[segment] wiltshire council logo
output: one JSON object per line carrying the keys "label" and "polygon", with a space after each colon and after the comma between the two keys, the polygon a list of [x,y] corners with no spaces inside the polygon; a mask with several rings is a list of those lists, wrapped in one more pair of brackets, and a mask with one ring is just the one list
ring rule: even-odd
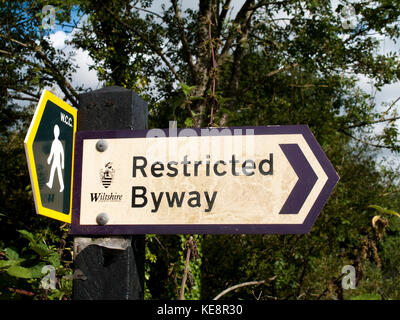
{"label": "wiltshire council logo", "polygon": [[[91,202],[120,202],[122,199],[123,194],[119,194],[111,192],[110,194],[103,192],[98,192],[96,193],[90,193],[90,196]],[[115,171],[113,167],[112,166],[112,162],[109,162],[105,164],[104,168],[100,170],[100,180],[104,188],[108,188],[111,184],[114,176]]]}
{"label": "wiltshire council logo", "polygon": [[112,166],[112,162],[109,162],[105,164],[105,168],[100,170],[100,178],[102,185],[106,188],[107,188],[111,185],[114,175],[115,170],[114,170]]}

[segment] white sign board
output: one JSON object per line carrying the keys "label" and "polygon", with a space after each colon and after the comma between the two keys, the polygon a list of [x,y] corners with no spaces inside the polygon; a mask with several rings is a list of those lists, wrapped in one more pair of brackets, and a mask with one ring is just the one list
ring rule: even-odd
{"label": "white sign board", "polygon": [[309,130],[307,126],[285,126],[212,129],[179,129],[171,134],[171,130],[85,132],[77,133],[76,183],[74,187],[74,197],[72,231],[76,234],[91,233],[102,234],[151,233],[289,233],[308,232],[338,179],[337,175]]}

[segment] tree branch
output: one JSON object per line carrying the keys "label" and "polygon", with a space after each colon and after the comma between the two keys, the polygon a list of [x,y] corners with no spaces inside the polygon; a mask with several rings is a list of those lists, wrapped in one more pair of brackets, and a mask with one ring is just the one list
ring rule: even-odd
{"label": "tree branch", "polygon": [[28,97],[23,97],[19,95],[8,95],[9,98],[17,100],[30,101],[34,102],[38,102],[39,100],[39,99]]}
{"label": "tree branch", "polygon": [[344,126],[345,131],[347,129],[352,129],[364,126],[375,124],[379,123],[386,122],[396,121],[400,119],[400,116],[396,117],[388,118],[385,118],[369,122],[367,122],[365,121],[358,124],[353,125],[345,127]]}
{"label": "tree branch", "polygon": [[390,105],[388,108],[383,114],[387,114],[394,105],[400,100],[400,96],[394,100]]}
{"label": "tree branch", "polygon": [[238,28],[235,30],[236,32],[231,32],[227,39],[223,48],[220,53],[219,58],[217,62],[218,65],[221,65],[227,54],[232,45],[235,38],[235,33],[238,32],[248,32],[247,28],[250,27],[248,23],[253,13],[258,9],[264,6],[269,5],[279,5],[284,3],[281,1],[272,2],[267,0],[265,1],[261,1],[256,4],[254,0],[246,0],[237,14],[233,22],[233,26],[238,25]]}
{"label": "tree branch", "polygon": [[[64,75],[60,73],[57,67],[47,56],[43,51],[41,47],[31,40],[27,40],[29,44],[20,41],[0,34],[1,37],[7,40],[15,43],[33,51],[36,52],[46,66],[51,70],[51,74],[58,85],[65,95],[68,100],[70,100],[73,105],[78,106],[78,94],[69,82],[66,80]],[[16,27],[22,35],[22,31],[16,25]]]}
{"label": "tree branch", "polygon": [[[67,80],[64,75],[59,72],[57,66],[51,61],[49,59],[45,53],[43,52],[39,46],[35,46],[34,48],[35,52],[37,52],[44,62],[50,69],[52,71],[51,74],[58,85],[65,95],[67,99],[71,101],[71,103],[76,107],[80,106],[79,105],[79,99],[78,94],[72,86]],[[56,77],[53,76],[56,75]]]}
{"label": "tree branch", "polygon": [[35,98],[37,100],[41,99],[40,98],[40,94],[35,94],[23,89],[21,89],[15,86],[8,86],[8,89],[13,90],[16,92],[19,92],[27,95],[31,97],[31,98]]}
{"label": "tree branch", "polygon": [[1,36],[2,38],[15,43],[22,46],[26,48],[31,48],[28,45],[18,40],[12,38],[8,36],[8,37],[2,34],[0,34],[0,38]]}
{"label": "tree branch", "polygon": [[213,300],[217,300],[223,296],[224,295],[231,291],[235,290],[242,287],[253,285],[259,285],[265,283],[265,280],[260,280],[262,281],[255,281],[247,282],[235,285],[226,289],[217,295]]}
{"label": "tree branch", "polygon": [[0,50],[0,53],[8,55],[12,55],[12,53],[8,51]]}
{"label": "tree branch", "polygon": [[177,0],[171,0],[174,9],[176,20],[177,18],[178,23],[178,27],[182,44],[185,51],[185,55],[184,56],[189,64],[190,68],[191,75],[194,81],[196,80],[197,76],[197,71],[195,65],[193,61],[193,57],[187,40],[184,28],[184,26],[180,10],[178,6],[178,4]]}
{"label": "tree branch", "polygon": [[354,135],[352,135],[344,130],[337,130],[340,132],[344,134],[357,141],[369,146],[377,148],[385,149],[389,149],[391,148],[385,145],[376,144],[372,143],[366,141],[353,136]]}
{"label": "tree branch", "polygon": [[151,11],[147,9],[141,8],[134,6],[131,8],[135,9],[139,11],[143,11],[150,14],[155,16],[159,18],[163,21],[164,21],[164,18],[160,15],[155,12]]}
{"label": "tree branch", "polygon": [[243,32],[247,30],[242,30],[245,25],[247,25],[249,19],[254,11],[253,9],[254,1],[255,0],[246,0],[246,1],[241,8],[237,14],[236,17],[233,22],[233,26],[238,25],[238,29],[235,29],[236,32],[231,32],[227,39],[226,38],[225,44],[220,53],[217,61],[217,65],[220,66],[232,45],[235,38],[237,32]]}
{"label": "tree branch", "polygon": [[152,51],[160,57],[162,61],[166,64],[169,69],[174,75],[178,81],[183,82],[184,82],[182,78],[179,75],[171,64],[166,57],[161,48],[158,47],[155,43],[151,41],[140,31],[124,21],[123,21],[113,12],[107,7],[105,7],[105,9],[116,21],[135,34],[147,44]]}
{"label": "tree branch", "polygon": [[222,7],[222,9],[220,14],[218,18],[217,33],[218,38],[221,35],[222,27],[224,21],[229,10],[232,0],[226,0]]}
{"label": "tree branch", "polygon": [[264,6],[269,5],[278,5],[283,4],[284,1],[277,1],[273,2],[268,0],[264,1],[261,1],[257,4],[253,6],[253,9],[256,10]]}
{"label": "tree branch", "polygon": [[278,73],[286,71],[299,66],[300,65],[296,63],[291,65],[290,65],[282,67],[282,68],[272,71],[265,75],[265,77],[270,77]]}
{"label": "tree branch", "polygon": [[[180,295],[179,296],[179,300],[184,300],[184,294],[187,277],[189,270],[189,263],[190,259],[191,251],[190,245],[187,249],[185,262],[185,266],[184,273],[181,285]],[[191,236],[189,241],[192,241],[193,239]]]}
{"label": "tree branch", "polygon": [[[245,51],[243,45],[247,42],[249,31],[250,18],[252,14],[251,12],[247,19],[247,23],[245,28],[243,32],[238,36],[235,50],[233,54],[233,62],[231,68],[231,72],[229,84],[227,91],[227,95],[233,98],[232,103],[234,104],[236,100],[237,96],[237,91],[239,87],[239,83],[241,76],[242,70],[241,65],[244,55]],[[224,112],[221,118],[220,123],[221,126],[225,126],[228,120],[228,113]]]}

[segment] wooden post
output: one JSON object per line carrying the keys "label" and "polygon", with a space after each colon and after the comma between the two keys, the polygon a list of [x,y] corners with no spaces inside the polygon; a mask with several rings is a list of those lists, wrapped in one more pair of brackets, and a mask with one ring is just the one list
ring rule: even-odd
{"label": "wooden post", "polygon": [[[132,236],[95,237],[74,237],[74,266],[73,299],[78,300],[88,299],[93,300],[111,299],[116,300],[142,300],[144,296],[144,272],[145,250],[145,235],[134,235]],[[112,86],[79,95],[80,104],[78,116],[78,131],[88,130],[100,131],[99,130],[147,129],[147,118],[148,114],[147,103],[140,98],[134,91],[120,87]]]}

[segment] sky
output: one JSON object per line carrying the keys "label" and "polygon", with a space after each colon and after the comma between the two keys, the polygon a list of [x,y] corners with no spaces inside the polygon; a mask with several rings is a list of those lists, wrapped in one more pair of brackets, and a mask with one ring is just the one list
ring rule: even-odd
{"label": "sky", "polygon": [[74,87],[77,86],[84,85],[85,88],[89,88],[93,90],[99,89],[103,86],[98,79],[97,74],[95,70],[89,70],[89,67],[95,63],[90,57],[87,51],[80,49],[78,50],[70,45],[67,45],[66,42],[71,40],[75,31],[74,29],[71,33],[66,33],[61,30],[59,30],[49,36],[50,41],[55,48],[62,50],[65,52],[74,51],[75,55],[74,57],[75,61],[78,66],[76,71],[73,75],[72,80],[72,84]]}

